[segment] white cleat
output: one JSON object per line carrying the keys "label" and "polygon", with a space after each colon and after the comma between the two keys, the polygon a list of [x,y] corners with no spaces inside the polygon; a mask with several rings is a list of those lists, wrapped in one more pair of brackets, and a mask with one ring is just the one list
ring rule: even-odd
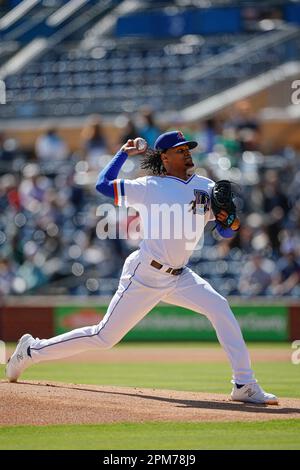
{"label": "white cleat", "polygon": [[261,404],[278,405],[278,399],[275,395],[267,393],[260,387],[258,383],[245,384],[242,388],[238,388],[234,384],[231,394],[231,399],[234,401],[248,402],[252,403]]}
{"label": "white cleat", "polygon": [[6,368],[6,376],[9,382],[16,382],[23,371],[33,363],[31,358],[28,352],[30,346],[34,342],[34,338],[29,334],[25,334],[19,340],[15,351],[10,358],[7,363]]}

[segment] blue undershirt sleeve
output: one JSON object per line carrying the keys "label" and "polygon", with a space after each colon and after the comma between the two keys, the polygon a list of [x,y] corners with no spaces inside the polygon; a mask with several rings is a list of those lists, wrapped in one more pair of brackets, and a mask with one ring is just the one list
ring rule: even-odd
{"label": "blue undershirt sleeve", "polygon": [[96,186],[97,191],[98,191],[106,196],[114,198],[115,194],[114,193],[114,186],[113,181],[116,179],[121,168],[128,156],[126,152],[120,150],[114,157],[99,174],[97,179]]}
{"label": "blue undershirt sleeve", "polygon": [[220,235],[224,238],[232,238],[236,233],[236,231],[232,230],[230,227],[226,228],[225,228],[218,222],[216,222],[216,226],[215,228],[219,234]]}

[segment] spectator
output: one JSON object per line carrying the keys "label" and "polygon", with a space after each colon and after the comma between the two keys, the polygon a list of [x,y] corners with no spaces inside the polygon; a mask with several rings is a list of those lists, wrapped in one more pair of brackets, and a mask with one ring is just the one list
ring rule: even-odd
{"label": "spectator", "polygon": [[17,212],[20,210],[21,206],[20,198],[17,184],[16,179],[17,178],[13,177],[10,185],[7,189],[7,195],[8,203],[11,208]]}
{"label": "spectator", "polygon": [[65,160],[68,157],[69,151],[68,147],[65,141],[58,134],[56,128],[50,128],[46,133],[37,138],[35,149],[37,157],[40,162],[57,161]]}
{"label": "spectator", "polygon": [[227,154],[231,157],[232,161],[232,163],[238,163],[236,162],[238,161],[233,158],[240,154],[241,149],[240,147],[240,143],[238,142],[236,130],[232,127],[224,127],[222,134],[219,139],[219,143],[223,145],[225,149]]}
{"label": "spectator", "polygon": [[292,294],[295,288],[299,288],[300,280],[300,264],[298,260],[294,251],[291,251],[283,255],[279,260],[278,265],[278,269],[273,278],[272,285],[272,293],[278,295],[287,295]]}
{"label": "spectator", "polygon": [[273,249],[276,253],[279,253],[280,247],[279,233],[287,217],[289,210],[288,200],[287,197],[281,189],[278,174],[275,170],[270,170],[266,173],[263,188],[263,210],[266,214],[267,228],[268,235]]}
{"label": "spectator", "polygon": [[50,184],[50,180],[45,177],[40,176],[40,171],[38,165],[34,164],[29,164],[24,167],[23,174],[24,178],[21,183],[19,189],[20,198],[22,206],[29,211],[33,212],[37,212],[41,206],[43,202],[46,189]]}
{"label": "spectator", "polygon": [[124,126],[122,131],[121,140],[120,144],[123,145],[127,140],[131,139],[135,139],[135,138],[140,136],[139,131],[132,117],[127,116],[127,117],[123,119],[126,120],[126,124]]}
{"label": "spectator", "polygon": [[0,296],[6,295],[10,293],[12,284],[15,277],[15,274],[11,260],[7,258],[0,258]]}
{"label": "spectator", "polygon": [[248,262],[243,266],[240,278],[239,285],[239,292],[243,295],[248,296],[263,295],[266,293],[267,289],[271,282],[271,273],[275,266],[274,262],[266,260],[263,256],[258,253],[254,253],[250,258]]}
{"label": "spectator", "polygon": [[218,138],[219,134],[217,122],[214,118],[210,118],[202,123],[199,133],[196,134],[195,139],[198,140],[201,149],[204,153],[208,153],[213,152],[215,144],[218,142]]}
{"label": "spectator", "polygon": [[152,148],[157,138],[161,133],[161,129],[159,127],[155,122],[153,111],[149,108],[145,108],[141,110],[142,125],[139,130],[140,136],[144,138],[148,143]]}
{"label": "spectator", "polygon": [[1,179],[1,185],[3,189],[0,193],[0,208],[4,208],[9,207],[12,211],[17,212],[20,208],[21,204],[20,199],[16,177],[12,174],[5,174]]}
{"label": "spectator", "polygon": [[236,103],[235,110],[236,114],[232,124],[233,124],[237,132],[239,144],[242,152],[247,151],[256,151],[260,150],[260,125],[257,118],[254,113],[251,104],[248,100],[244,100]]}
{"label": "spectator", "polygon": [[7,138],[3,132],[0,132],[0,161],[7,162],[12,162],[15,157],[17,156],[18,152],[18,143],[16,139],[11,138]]}
{"label": "spectator", "polygon": [[83,130],[81,134],[83,150],[84,150],[85,158],[88,163],[90,168],[97,170],[101,167],[100,158],[108,153],[108,147],[106,139],[103,128],[102,122],[100,116],[92,116],[89,120],[88,124]]}

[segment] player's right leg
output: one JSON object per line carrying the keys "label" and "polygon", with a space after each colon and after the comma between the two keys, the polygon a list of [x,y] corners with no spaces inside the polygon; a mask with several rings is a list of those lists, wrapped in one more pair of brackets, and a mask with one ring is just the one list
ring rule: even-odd
{"label": "player's right leg", "polygon": [[175,289],[163,301],[193,310],[206,316],[212,324],[216,332],[219,341],[227,355],[232,367],[233,373],[233,381],[234,385],[231,396],[233,400],[246,402],[259,403],[277,404],[278,400],[275,395],[267,393],[260,387],[254,377],[254,373],[251,367],[250,357],[239,325],[226,299],[213,289],[209,283],[195,273],[190,268],[186,268],[179,278]]}
{"label": "player's right leg", "polygon": [[18,346],[7,365],[6,376],[11,381],[16,381],[22,372],[31,365],[43,361],[61,359],[85,351],[99,348],[106,349],[111,347],[117,343],[157,304],[163,295],[164,290],[162,285],[156,286],[149,286],[145,279],[144,273],[146,269],[141,260],[138,252],[134,252],[125,261],[118,289],[111,301],[106,314],[99,324],[76,329],[64,334],[48,339],[35,339],[29,335],[24,335],[19,342]]}

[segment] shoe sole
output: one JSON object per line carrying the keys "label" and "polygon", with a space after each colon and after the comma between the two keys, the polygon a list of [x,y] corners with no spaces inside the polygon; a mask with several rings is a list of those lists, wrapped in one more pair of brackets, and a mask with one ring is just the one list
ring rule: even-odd
{"label": "shoe sole", "polygon": [[274,405],[279,405],[279,401],[274,399],[272,401],[271,399],[267,401],[261,402],[257,401],[245,400],[239,400],[233,399],[231,398],[232,401],[243,403],[261,404]]}
{"label": "shoe sole", "polygon": [[279,405],[279,401],[277,400],[269,400],[265,402],[266,404],[273,405]]}

